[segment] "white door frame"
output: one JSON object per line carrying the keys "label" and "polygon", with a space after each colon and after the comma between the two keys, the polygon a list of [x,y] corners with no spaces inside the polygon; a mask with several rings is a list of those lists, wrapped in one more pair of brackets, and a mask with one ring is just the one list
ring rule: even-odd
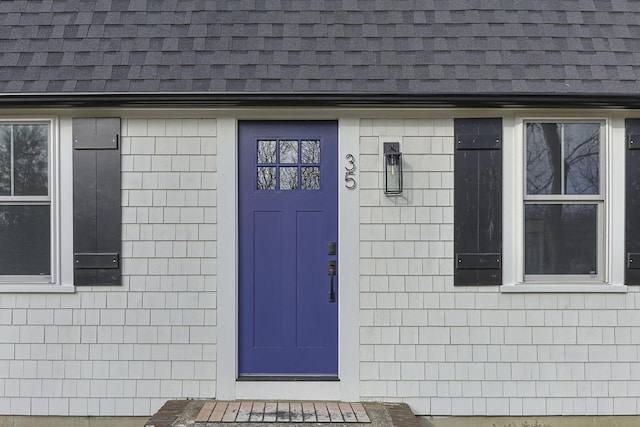
{"label": "white door frame", "polygon": [[[327,110],[304,111],[292,110],[267,110],[245,111],[220,115],[217,119],[217,191],[218,245],[217,306],[217,349],[216,398],[220,400],[253,399],[328,400],[359,401],[359,187],[352,190],[346,189],[344,176],[347,154],[352,154],[357,161],[359,157],[359,118],[351,115],[336,116],[336,112]],[[339,337],[338,346],[339,367],[338,372],[340,381],[322,382],[315,381],[303,382],[236,381],[238,369],[238,297],[237,293],[238,287],[238,140],[237,129],[239,119],[277,119],[281,120],[312,119],[323,120],[338,119],[338,185],[338,225],[339,229],[338,246]]]}

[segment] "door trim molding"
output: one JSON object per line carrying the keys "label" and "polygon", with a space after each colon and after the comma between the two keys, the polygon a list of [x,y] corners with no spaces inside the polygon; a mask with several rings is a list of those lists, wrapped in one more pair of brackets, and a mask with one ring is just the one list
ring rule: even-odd
{"label": "door trim molding", "polygon": [[324,382],[314,381],[310,382],[292,381],[259,381],[255,382],[241,381],[236,384],[235,400],[306,400],[310,401],[321,400],[341,400],[340,382]]}
{"label": "door trim molding", "polygon": [[249,381],[272,381],[270,382],[295,381],[297,382],[302,381],[323,381],[327,382],[332,381],[339,381],[338,375],[271,375],[249,374],[240,374],[237,379],[238,382]]}
{"label": "door trim molding", "polygon": [[[218,182],[224,182],[225,186],[218,186],[218,236],[217,247],[226,249],[218,251],[216,369],[216,398],[220,400],[249,399],[259,399],[266,395],[271,399],[309,399],[355,401],[359,400],[359,196],[359,189],[349,190],[342,185],[342,180],[338,178],[338,261],[340,265],[338,283],[343,284],[339,287],[338,332],[338,370],[340,381],[284,381],[280,382],[264,381],[237,381],[238,365],[238,225],[238,121],[254,119],[251,114],[241,118],[234,114],[220,114],[217,118],[217,166]],[[359,159],[359,117],[338,117],[338,175],[344,170],[343,160],[348,153]],[[309,112],[297,114],[291,111],[279,112],[273,110],[269,119],[284,120],[311,119]],[[323,120],[337,120],[320,111],[314,119]],[[263,113],[259,118],[266,119]]]}
{"label": "door trim molding", "polygon": [[[339,305],[339,369],[338,373],[341,380],[341,401],[359,401],[360,396],[359,387],[359,376],[360,346],[359,327],[360,251],[359,225],[360,219],[360,185],[351,190],[345,187],[343,179],[338,179],[338,256],[340,293],[338,301]],[[356,160],[356,178],[358,182],[360,123],[360,119],[353,117],[341,117],[338,122],[338,175],[344,175],[344,168],[347,154],[351,154]]]}
{"label": "door trim molding", "polygon": [[236,400],[237,353],[238,317],[237,309],[238,293],[238,185],[237,170],[238,164],[237,119],[233,116],[217,118],[217,167],[218,181],[226,184],[219,187],[217,203],[218,219],[217,247],[226,249],[217,251],[218,259],[217,301],[216,309],[217,325],[216,350],[217,354],[216,391],[216,398],[223,400]]}

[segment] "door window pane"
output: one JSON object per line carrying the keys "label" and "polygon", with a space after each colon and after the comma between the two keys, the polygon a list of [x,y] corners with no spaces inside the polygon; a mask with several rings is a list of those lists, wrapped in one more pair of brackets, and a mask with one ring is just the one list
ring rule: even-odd
{"label": "door window pane", "polygon": [[301,162],[306,164],[313,163],[317,164],[320,163],[320,141],[316,140],[302,140],[301,143]]}
{"label": "door window pane", "polygon": [[298,188],[298,167],[280,167],[280,190],[294,190]]}
{"label": "door window pane", "polygon": [[551,275],[564,274],[593,275],[597,274],[598,252],[598,231],[597,204],[525,204],[525,274],[534,275]]}
{"label": "door window pane", "polygon": [[280,163],[298,163],[298,141],[280,141]]}
{"label": "door window pane", "polygon": [[301,170],[302,175],[301,178],[301,186],[303,190],[316,190],[320,188],[320,169],[317,167],[302,167]]}
{"label": "door window pane", "polygon": [[259,140],[258,143],[258,147],[257,162],[260,164],[270,163],[271,164],[276,163],[276,141],[264,140]]}
{"label": "door window pane", "polygon": [[257,188],[261,190],[276,190],[276,167],[257,167]]}
{"label": "door window pane", "polygon": [[[320,140],[257,140],[257,190],[320,190]],[[275,175],[279,170],[279,178]]]}

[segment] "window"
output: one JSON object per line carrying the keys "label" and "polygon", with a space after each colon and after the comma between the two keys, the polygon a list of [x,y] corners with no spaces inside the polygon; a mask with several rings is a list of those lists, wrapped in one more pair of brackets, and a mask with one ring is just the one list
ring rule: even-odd
{"label": "window", "polygon": [[576,122],[529,121],[524,124],[525,165],[524,214],[524,281],[573,281],[602,280],[604,267],[604,218],[606,197],[603,184],[602,159],[603,123],[595,121]]}
{"label": "window", "polygon": [[628,233],[630,221],[640,209],[639,182],[637,171],[640,158],[631,148],[640,133],[640,119],[626,119],[623,114],[607,112],[607,117],[595,116],[599,112],[584,111],[584,117],[520,117],[508,114],[499,118],[458,118],[453,121],[456,139],[455,162],[454,242],[455,262],[454,285],[463,286],[493,285],[501,284],[500,292],[627,292],[626,284],[640,283],[640,267],[630,266],[634,258],[640,257],[640,243],[636,244],[638,231]]}
{"label": "window", "polygon": [[582,117],[508,117],[504,118],[505,140],[503,145],[502,268],[501,292],[628,292],[625,283],[626,260],[625,243],[625,161],[627,149],[624,117],[616,115],[604,116],[586,115]]}
{"label": "window", "polygon": [[257,140],[257,189],[262,190],[320,190],[320,140]]}
{"label": "window", "polygon": [[50,282],[52,274],[52,242],[51,149],[51,124],[47,122],[0,122],[0,240],[0,282]]}

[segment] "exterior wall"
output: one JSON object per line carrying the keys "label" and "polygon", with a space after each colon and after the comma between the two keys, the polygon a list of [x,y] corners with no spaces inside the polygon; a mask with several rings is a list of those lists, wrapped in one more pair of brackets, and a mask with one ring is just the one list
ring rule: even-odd
{"label": "exterior wall", "polygon": [[[213,397],[215,393],[216,333],[216,121],[209,119],[122,119],[123,247],[123,286],[105,287],[77,287],[74,294],[0,293],[0,413],[19,415],[150,415],[169,398]],[[70,141],[61,141],[61,145],[70,147]]]}
{"label": "exterior wall", "polygon": [[[636,414],[640,409],[640,315],[640,294],[635,286],[620,294],[556,293],[503,293],[496,287],[453,287],[453,121],[456,111],[440,118],[367,118],[374,114],[351,112],[340,121],[343,150],[357,155],[358,189],[343,198],[360,195],[359,220],[342,211],[342,230],[359,230],[359,250],[340,254],[358,261],[360,281],[360,307],[345,307],[342,320],[359,311],[360,353],[358,392],[344,395],[367,400],[405,401],[420,415],[533,415]],[[217,347],[219,318],[217,225],[218,221],[217,181],[235,181],[236,167],[225,164],[223,176],[218,177],[217,148],[222,119],[200,118],[155,118],[160,114],[139,112],[129,116],[115,113],[122,117],[123,255],[124,284],[117,287],[77,287],[75,293],[0,293],[0,413],[19,415],[149,415],[171,398],[210,398],[216,395],[219,354],[228,354]],[[382,144],[400,141],[405,164],[405,190],[401,197],[387,197],[382,192]],[[226,118],[225,144],[234,144],[235,119]],[[236,325],[232,303],[224,311],[227,324]],[[227,277],[235,277],[235,266],[220,265]],[[406,116],[429,117],[429,112],[413,111]],[[61,139],[62,152],[70,147],[70,138]],[[343,345],[351,336],[342,324]],[[300,386],[313,395],[314,383]],[[343,370],[356,365],[342,358]],[[69,126],[69,118],[60,118],[61,128]],[[359,139],[359,153],[350,143]]]}
{"label": "exterior wall", "polygon": [[[637,414],[640,407],[640,367],[638,349],[640,342],[640,295],[634,286],[625,294],[552,293],[518,294],[501,293],[498,287],[453,287],[453,120],[416,120],[362,119],[360,123],[361,207],[360,292],[361,394],[364,399],[405,401],[419,414],[444,415],[532,415]],[[381,192],[382,142],[399,140],[404,156],[406,189],[402,197],[385,197]]]}

